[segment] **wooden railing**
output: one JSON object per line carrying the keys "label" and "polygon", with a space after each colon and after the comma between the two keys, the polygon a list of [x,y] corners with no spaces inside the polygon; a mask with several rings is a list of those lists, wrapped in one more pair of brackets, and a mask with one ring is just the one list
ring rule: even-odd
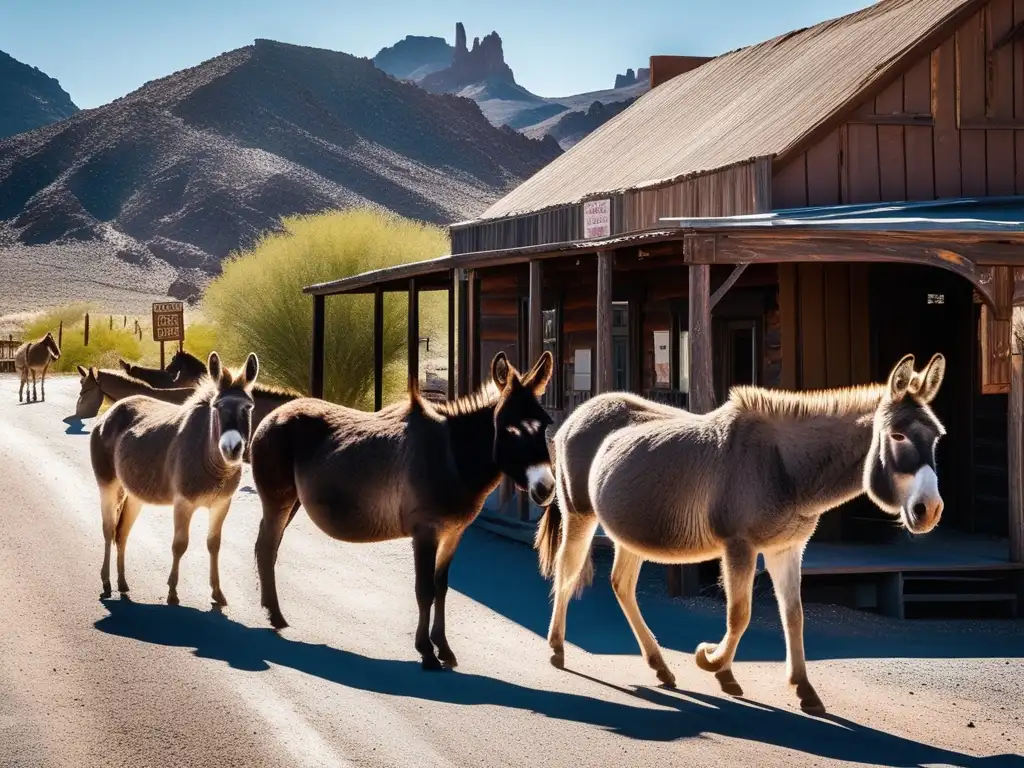
{"label": "wooden railing", "polygon": [[0,339],[0,372],[14,372],[15,368],[14,363],[15,353],[17,349],[23,342],[19,339],[15,339],[9,335],[7,339]]}

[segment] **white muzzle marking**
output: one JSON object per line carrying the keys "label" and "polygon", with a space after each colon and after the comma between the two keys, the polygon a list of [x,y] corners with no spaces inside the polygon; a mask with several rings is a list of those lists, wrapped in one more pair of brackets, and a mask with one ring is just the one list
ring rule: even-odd
{"label": "white muzzle marking", "polygon": [[[943,508],[943,502],[938,487],[938,478],[932,467],[925,465],[916,472],[909,484],[909,493],[905,496],[904,507],[904,512],[909,520],[914,520],[918,525],[927,524],[931,527],[937,519]],[[915,508],[919,505],[923,505],[927,511],[923,516],[916,513]]]}
{"label": "white muzzle marking", "polygon": [[541,506],[549,505],[554,496],[555,482],[550,466],[546,464],[529,466],[526,471],[528,486],[531,495],[540,500]]}
{"label": "white muzzle marking", "polygon": [[222,434],[219,443],[220,450],[225,459],[229,461],[236,461],[240,460],[241,454],[241,449],[244,445],[244,440],[240,433],[236,430],[228,430]]}

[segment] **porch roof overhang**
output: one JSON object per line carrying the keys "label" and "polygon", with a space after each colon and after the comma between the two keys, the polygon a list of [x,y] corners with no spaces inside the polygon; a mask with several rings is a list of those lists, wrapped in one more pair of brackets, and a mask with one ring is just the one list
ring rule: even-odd
{"label": "porch roof overhang", "polygon": [[778,210],[769,213],[719,217],[661,219],[661,227],[611,237],[451,255],[373,271],[305,287],[304,293],[318,295],[406,290],[412,277],[422,291],[449,288],[455,270],[502,266],[579,253],[638,247],[653,259],[667,247],[690,264],[737,264],[845,261],[921,263],[955,271],[971,281],[989,303],[994,304],[994,266],[1024,266],[1024,195],[987,198],[959,198],[939,201],[845,205]]}

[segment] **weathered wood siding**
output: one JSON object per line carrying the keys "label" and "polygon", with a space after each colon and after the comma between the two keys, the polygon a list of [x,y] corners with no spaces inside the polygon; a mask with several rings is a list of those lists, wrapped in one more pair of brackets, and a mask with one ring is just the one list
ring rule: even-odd
{"label": "weathered wood siding", "polygon": [[[612,236],[659,226],[659,219],[668,216],[709,216],[742,214],[771,209],[772,190],[771,160],[762,158],[666,185],[604,196],[611,200],[611,232]],[[457,254],[583,240],[583,204],[574,204],[536,213],[451,228],[452,253]]]}
{"label": "weathered wood siding", "polygon": [[877,96],[859,105],[850,119],[805,152],[773,171],[773,208],[884,201],[923,200],[962,196],[987,196],[1024,194],[1024,35],[1017,25],[1024,24],[1024,0],[992,0],[928,55],[921,58]]}

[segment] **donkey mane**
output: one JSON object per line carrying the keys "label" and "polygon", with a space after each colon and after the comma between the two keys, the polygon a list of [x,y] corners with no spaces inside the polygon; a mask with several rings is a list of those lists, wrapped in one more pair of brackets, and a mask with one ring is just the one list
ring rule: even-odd
{"label": "donkey mane", "polygon": [[261,395],[271,397],[297,399],[304,396],[297,391],[287,387],[258,383],[252,386],[251,392],[255,395]]}
{"label": "donkey mane", "polygon": [[750,386],[736,386],[730,392],[728,401],[741,411],[782,419],[799,419],[819,416],[838,417],[855,414],[859,415],[874,410],[878,405],[885,392],[885,385],[870,384],[840,389],[801,391],[774,390]]}
{"label": "donkey mane", "polygon": [[501,392],[493,382],[487,382],[481,389],[452,401],[440,402],[431,402],[422,397],[417,388],[410,388],[410,395],[413,406],[424,410],[428,413],[432,411],[444,417],[453,417],[472,414],[493,406],[498,402]]}
{"label": "donkey mane", "polygon": [[208,374],[204,375],[197,384],[193,393],[186,402],[186,406],[212,403],[222,390],[234,389],[247,391],[251,393],[255,390],[255,385],[247,386],[245,382],[245,367],[229,368],[224,366],[218,381]]}
{"label": "donkey mane", "polygon": [[133,376],[122,370],[118,370],[109,368],[95,369],[97,374],[102,373],[106,376],[117,378],[129,382],[154,393],[160,391],[160,389],[152,386],[148,382]]}

